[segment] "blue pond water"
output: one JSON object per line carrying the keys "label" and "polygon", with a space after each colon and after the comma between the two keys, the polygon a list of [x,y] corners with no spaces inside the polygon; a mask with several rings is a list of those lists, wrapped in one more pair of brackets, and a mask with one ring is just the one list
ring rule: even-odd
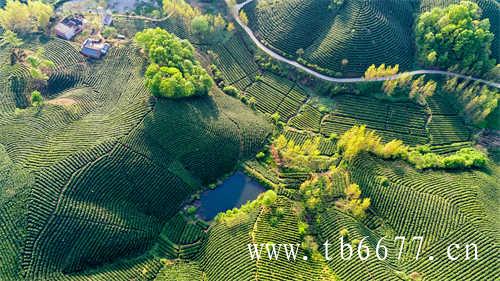
{"label": "blue pond water", "polygon": [[211,220],[219,213],[231,209],[239,207],[249,201],[256,199],[260,193],[264,192],[265,188],[257,182],[243,173],[238,171],[227,179],[213,190],[208,190],[202,193],[200,197],[200,206],[197,214],[203,219],[207,221]]}

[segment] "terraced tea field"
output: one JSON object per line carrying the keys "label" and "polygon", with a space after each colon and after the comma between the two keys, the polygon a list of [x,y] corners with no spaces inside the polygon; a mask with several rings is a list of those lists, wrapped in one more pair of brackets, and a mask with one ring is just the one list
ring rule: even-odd
{"label": "terraced tea field", "polygon": [[399,64],[402,68],[407,69],[412,67],[413,53],[413,45],[411,37],[413,5],[410,1],[401,2],[381,1],[345,1],[340,10],[336,10],[328,8],[331,1],[324,0],[318,1],[293,1],[279,2],[261,0],[253,2],[244,8],[249,17],[251,28],[257,32],[257,36],[266,44],[279,51],[291,57],[298,57],[297,52],[301,48],[305,53],[299,57],[319,69],[324,69],[334,73],[340,73],[340,76],[360,76],[369,65],[385,63],[392,65]]}
{"label": "terraced tea field", "polygon": [[[414,68],[415,44],[412,33],[414,28],[413,15],[422,11],[427,11],[435,7],[442,7],[461,1],[375,1],[353,0],[338,1],[338,6],[327,0],[313,1],[294,0],[290,1],[255,0],[245,6],[244,10],[248,17],[250,27],[262,43],[273,50],[306,66],[331,76],[340,77],[360,77],[371,64],[379,65],[383,63],[390,65],[399,64],[401,69],[407,70]],[[494,34],[499,34],[498,15],[499,3],[493,0],[478,0],[477,2],[482,9],[485,17],[489,19],[492,24],[492,30]],[[493,56],[498,60],[499,56],[498,49],[499,40],[497,35],[493,43]]]}
{"label": "terraced tea field", "polygon": [[[116,16],[113,26],[127,39],[114,41],[108,54],[99,61],[82,57],[77,43],[39,34],[26,38],[22,48],[33,51],[43,46],[46,58],[55,64],[45,85],[39,87],[44,100],[42,106],[34,106],[30,98],[35,84],[28,64],[11,64],[12,48],[0,42],[0,281],[124,281],[128,280],[147,281],[237,281],[258,280],[309,281],[408,280],[413,281],[498,280],[498,180],[500,170],[494,155],[499,143],[484,138],[483,129],[471,124],[456,102],[441,93],[445,76],[429,75],[439,83],[435,93],[419,103],[409,97],[389,97],[359,79],[340,84],[305,73],[301,68],[283,64],[262,50],[231,16],[234,11],[220,3],[187,1],[204,13],[218,13],[236,26],[233,31],[225,30],[219,42],[196,33],[192,19],[177,15],[154,21],[137,17]],[[370,64],[399,64],[403,70],[415,68],[414,20],[421,12],[459,2],[454,0],[429,1],[315,0],[236,0],[236,4],[247,3],[244,8],[250,27],[261,42],[276,53],[332,77],[360,77]],[[195,57],[216,81],[208,95],[174,99],[152,96],[144,82],[149,59],[130,38],[143,29],[157,26],[194,43]],[[207,222],[198,215],[201,194],[219,186],[237,170],[245,172],[265,193],[237,209],[229,209]],[[355,126],[363,126],[379,135],[383,144],[399,138],[410,149],[402,156],[384,158],[366,148],[350,160],[341,144],[343,134]],[[420,152],[422,162],[456,156],[456,152],[473,147],[485,152],[488,158],[482,168],[416,168],[409,158]],[[248,243],[293,244],[299,248],[296,260],[287,260],[283,250],[278,258],[252,259]],[[477,0],[497,35],[499,4],[493,0]],[[282,134],[288,149],[301,156],[300,169],[290,166],[275,142]],[[410,242],[400,249],[394,238],[424,236],[421,248]],[[342,258],[340,237],[355,250],[352,260]],[[465,244],[475,243],[480,258],[465,260]],[[314,162],[300,154],[303,146],[313,143]],[[460,257],[455,261],[448,258],[447,247],[454,243],[461,245],[453,251]],[[358,257],[357,246],[363,244],[371,255],[365,260]],[[367,197],[370,201],[361,217],[355,210]],[[387,251],[387,258],[378,258],[380,240]],[[484,76],[484,80],[494,91],[497,81]],[[493,55],[498,57],[498,36],[493,43]],[[306,188],[316,180],[320,182],[311,192]],[[360,194],[352,190],[357,183]],[[359,136],[350,142],[361,143]]]}
{"label": "terraced tea field", "polygon": [[[98,264],[143,252],[154,245],[164,222],[175,215],[186,198],[200,189],[202,184],[212,182],[221,175],[232,170],[240,157],[252,156],[262,144],[269,128],[263,120],[237,102],[214,90],[213,96],[191,102],[158,100],[151,99],[141,80],[140,72],[143,62],[132,46],[116,48],[101,62],[87,62],[71,44],[54,39],[43,45],[48,51],[47,56],[56,63],[55,71],[50,77],[45,95],[48,101],[42,108],[27,108],[14,115],[15,108],[22,106],[16,97],[26,97],[26,91],[15,83],[17,77],[26,79],[22,72],[12,72],[1,81],[3,101],[0,140],[4,162],[11,167],[2,182],[16,184],[8,189],[2,189],[2,218],[7,219],[2,228],[2,234],[13,238],[1,243],[12,252],[1,254],[12,261],[10,270],[1,271],[1,280],[15,280],[23,272],[27,278],[45,278],[65,272],[79,271],[93,264]],[[193,242],[186,231],[182,238],[172,238],[173,242],[184,244]],[[24,185],[25,190],[15,193]],[[102,281],[109,278],[103,273]],[[63,99],[71,103],[56,102]]]}

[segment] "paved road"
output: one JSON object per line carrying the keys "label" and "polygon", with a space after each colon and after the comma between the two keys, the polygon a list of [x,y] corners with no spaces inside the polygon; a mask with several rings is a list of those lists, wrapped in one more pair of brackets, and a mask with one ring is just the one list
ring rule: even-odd
{"label": "paved road", "polygon": [[[295,61],[288,59],[268,48],[258,40],[251,29],[240,20],[239,15],[239,11],[246,5],[254,1],[255,0],[248,0],[244,2],[236,5],[232,9],[233,16],[239,24],[250,37],[255,44],[263,51],[275,59],[286,63],[308,73],[317,78],[327,81],[343,83],[353,83],[377,81],[395,80],[405,74],[404,73],[396,74],[396,75],[377,78],[367,80],[363,77],[355,78],[336,78],[319,73]],[[414,71],[405,72],[411,75],[430,74],[435,74],[461,78],[480,82],[493,87],[500,88],[500,83],[489,81],[482,79],[460,74],[447,71],[437,70],[416,70]]]}

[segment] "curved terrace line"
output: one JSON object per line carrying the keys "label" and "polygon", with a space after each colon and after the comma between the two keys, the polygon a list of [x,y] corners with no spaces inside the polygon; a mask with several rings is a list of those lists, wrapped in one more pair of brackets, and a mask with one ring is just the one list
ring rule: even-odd
{"label": "curved terrace line", "polygon": [[239,11],[248,4],[255,0],[248,0],[233,6],[232,11],[233,16],[237,22],[249,36],[252,40],[260,49],[273,58],[288,64],[304,71],[317,78],[327,81],[341,83],[356,83],[361,82],[384,81],[397,79],[404,75],[410,74],[410,75],[433,74],[450,76],[479,82],[495,88],[500,88],[500,83],[489,81],[483,79],[447,71],[439,70],[424,70],[426,69],[417,70],[401,73],[395,75],[369,79],[365,79],[364,77],[354,78],[337,78],[325,75],[320,73],[301,64],[296,61],[288,59],[270,49],[258,40],[251,29],[240,20]]}

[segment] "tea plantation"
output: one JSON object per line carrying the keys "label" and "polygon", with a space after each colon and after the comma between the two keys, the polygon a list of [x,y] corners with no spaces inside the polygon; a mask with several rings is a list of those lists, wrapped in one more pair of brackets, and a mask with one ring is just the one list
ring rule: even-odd
{"label": "tea plantation", "polygon": [[[383,63],[391,65],[399,64],[401,68],[406,70],[414,68],[415,44],[413,37],[414,24],[413,19],[415,14],[437,7],[443,7],[460,1],[442,1],[428,0],[416,1],[379,1],[349,0],[339,1],[323,0],[309,1],[297,0],[289,1],[257,0],[247,4],[244,8],[249,20],[249,25],[261,42],[277,52],[325,73],[337,76],[352,77],[361,76],[367,67],[373,64],[379,65]],[[494,0],[478,0],[477,2],[482,9],[484,17],[489,18],[494,34],[499,34],[498,11],[500,7],[498,2]],[[495,58],[499,59],[499,37],[496,35],[492,49]],[[340,4],[330,4],[336,2]]]}
{"label": "tea plantation", "polygon": [[[39,88],[44,102],[36,107],[30,98],[34,81],[28,64],[11,63],[14,48],[0,43],[0,281],[185,281],[239,281],[256,280],[311,281],[406,280],[410,281],[499,280],[498,255],[498,196],[499,186],[498,139],[484,137],[488,133],[495,135],[498,128],[474,126],[466,116],[472,109],[460,107],[460,101],[469,98],[481,106],[484,96],[455,97],[446,92],[447,76],[428,75],[439,87],[421,103],[407,96],[385,95],[382,82],[344,84],[323,81],[269,57],[256,46],[246,32],[231,18],[230,8],[221,2],[186,1],[199,12],[177,11],[160,20],[123,15],[115,17],[113,27],[128,38],[114,41],[109,53],[100,60],[88,59],[79,52],[80,44],[38,32],[22,38],[28,54],[43,46],[46,58],[55,63],[45,84]],[[360,77],[371,64],[397,65],[403,70],[417,68],[414,32],[415,17],[425,11],[459,2],[452,0],[388,1],[357,0],[253,0],[243,7],[251,28],[259,40],[274,51],[330,76]],[[208,95],[179,98],[154,97],[145,83],[146,68],[154,61],[132,39],[136,32],[157,26],[193,44],[194,57],[215,82]],[[196,214],[204,192],[209,192],[237,170],[242,170],[268,190],[257,198],[206,221]],[[251,259],[248,243],[298,244],[297,260],[287,260],[283,250],[278,259],[268,259],[263,250],[261,259]],[[214,29],[202,36],[183,12],[193,17],[216,12],[235,29],[226,27],[219,39]],[[360,127],[374,138],[351,158],[346,156],[345,135]],[[459,152],[472,148],[487,160],[476,165],[469,164],[451,169],[443,163],[445,157],[462,164]],[[499,4],[494,0],[476,0],[497,35]],[[465,259],[465,245],[475,243],[479,259]],[[352,259],[344,259],[340,252],[341,240],[355,250]],[[461,78],[455,92],[462,94],[474,83]],[[447,247],[455,243],[461,245],[453,251],[459,259],[448,259]],[[381,240],[387,251],[387,258],[377,258]],[[498,36],[493,43],[492,56],[498,57]],[[403,248],[394,240],[401,235],[408,241]],[[411,239],[416,236],[425,237],[420,248]],[[361,255],[371,253],[366,260],[358,257],[358,246],[362,244]],[[359,135],[347,144],[363,144]],[[487,87],[498,99],[498,88]],[[288,142],[279,149],[279,139]],[[360,207],[364,199],[368,199],[368,206]]]}

